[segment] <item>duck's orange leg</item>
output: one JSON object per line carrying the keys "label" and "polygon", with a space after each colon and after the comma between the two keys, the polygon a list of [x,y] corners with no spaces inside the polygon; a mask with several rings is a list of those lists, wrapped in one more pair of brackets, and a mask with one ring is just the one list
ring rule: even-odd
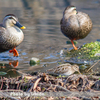
{"label": "duck's orange leg", "polygon": [[17,52],[16,48],[14,48],[8,52],[13,53],[13,57],[14,56],[18,57],[19,55],[18,50]]}
{"label": "duck's orange leg", "polygon": [[75,50],[77,50],[77,48],[74,44],[73,40],[71,40],[71,42]]}

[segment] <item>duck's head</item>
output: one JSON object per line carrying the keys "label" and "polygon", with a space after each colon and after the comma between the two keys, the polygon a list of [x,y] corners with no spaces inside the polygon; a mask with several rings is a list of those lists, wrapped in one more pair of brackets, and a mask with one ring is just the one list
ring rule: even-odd
{"label": "duck's head", "polygon": [[63,13],[64,16],[76,15],[77,14],[76,7],[71,5],[71,6],[66,7]]}
{"label": "duck's head", "polygon": [[9,14],[5,16],[3,20],[3,26],[6,28],[16,26],[20,28],[21,29],[25,29],[26,27],[20,24],[18,20],[15,15],[11,14]]}

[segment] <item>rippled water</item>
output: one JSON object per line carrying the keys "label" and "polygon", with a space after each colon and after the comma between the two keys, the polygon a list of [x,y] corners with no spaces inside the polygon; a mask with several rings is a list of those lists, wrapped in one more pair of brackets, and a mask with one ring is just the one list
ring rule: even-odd
{"label": "rippled water", "polygon": [[[93,28],[91,32],[85,39],[79,40],[77,46],[80,46],[86,43],[93,41],[95,41],[100,38],[100,12],[99,14],[100,8],[100,1],[98,0],[0,0],[0,22],[2,22],[2,20],[5,15],[9,13],[13,13],[14,14],[19,18],[19,22],[25,26],[27,27],[25,28],[27,29],[23,30],[25,36],[24,40],[17,48],[17,49],[19,52],[19,57],[13,57],[13,55],[8,52],[5,52],[0,54],[0,63],[3,64],[0,68],[1,71],[7,71],[8,69],[1,67],[3,66],[10,67],[12,72],[8,75],[8,73],[7,72],[6,76],[12,75],[14,76],[14,72],[15,73],[12,66],[9,66],[9,62],[11,61],[15,61],[17,60],[19,62],[17,68],[16,66],[17,69],[27,73],[29,72],[36,71],[40,71],[44,72],[49,68],[57,66],[58,63],[61,62],[60,63],[64,62],[64,58],[60,57],[60,51],[63,49],[71,49],[72,47],[72,45],[70,44],[66,44],[66,41],[70,40],[67,38],[61,33],[60,28],[60,19],[61,19],[64,8],[69,5],[75,5],[77,8],[77,10],[82,11],[89,14],[89,15],[93,22]],[[29,62],[32,57],[36,57],[40,59],[40,65],[34,66],[30,66]]]}

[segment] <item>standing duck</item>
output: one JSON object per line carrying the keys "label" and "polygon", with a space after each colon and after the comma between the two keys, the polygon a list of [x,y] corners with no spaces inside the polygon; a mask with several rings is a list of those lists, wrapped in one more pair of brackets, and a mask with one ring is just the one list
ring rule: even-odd
{"label": "standing duck", "polygon": [[16,51],[16,46],[17,46],[23,41],[24,37],[24,35],[21,29],[25,29],[25,27],[21,25],[18,21],[18,20],[15,15],[11,14],[9,14],[4,17],[3,22],[4,23],[0,24],[0,52],[5,52],[3,51],[11,50],[8,52],[13,53],[14,56],[19,56],[17,49]]}
{"label": "standing duck", "polygon": [[76,11],[76,7],[74,6],[70,6],[66,7],[63,13],[63,17],[60,22],[61,28],[62,33],[71,40],[71,42],[75,50],[77,50],[77,47],[74,45],[73,40],[83,39],[84,38],[88,35],[92,28],[92,22],[89,16],[85,13]]}

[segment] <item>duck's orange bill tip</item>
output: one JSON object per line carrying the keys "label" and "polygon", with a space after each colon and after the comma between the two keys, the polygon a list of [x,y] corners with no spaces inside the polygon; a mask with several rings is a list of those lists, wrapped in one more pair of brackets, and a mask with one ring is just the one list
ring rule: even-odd
{"label": "duck's orange bill tip", "polygon": [[20,29],[27,29],[25,28],[27,27],[24,26],[20,27]]}

